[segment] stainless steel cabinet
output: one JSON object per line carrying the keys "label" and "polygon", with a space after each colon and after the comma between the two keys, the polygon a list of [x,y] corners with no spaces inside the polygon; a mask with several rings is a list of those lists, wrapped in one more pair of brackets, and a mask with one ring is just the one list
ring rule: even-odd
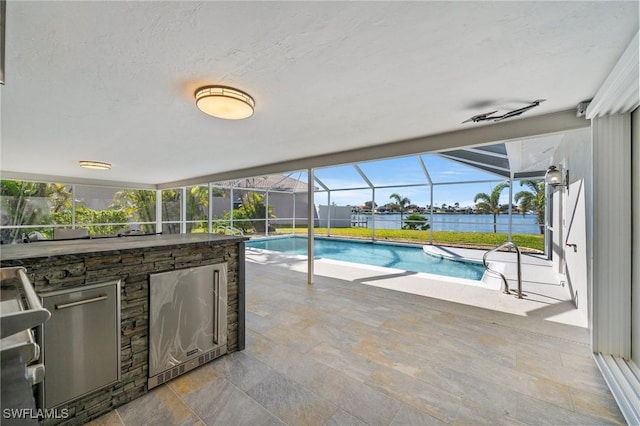
{"label": "stainless steel cabinet", "polygon": [[42,293],[43,306],[51,312],[51,319],[42,326],[40,333],[42,351],[46,372],[40,393],[42,407],[51,408],[114,383],[120,379],[120,281],[112,281],[68,290]]}
{"label": "stainless steel cabinet", "polygon": [[149,340],[149,375],[148,388],[150,389],[226,353],[227,333],[227,265],[224,263],[183,269],[150,275]]}

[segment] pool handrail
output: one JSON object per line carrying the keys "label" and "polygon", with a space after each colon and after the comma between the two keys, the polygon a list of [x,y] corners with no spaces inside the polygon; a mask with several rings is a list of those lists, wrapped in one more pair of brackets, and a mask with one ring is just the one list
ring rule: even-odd
{"label": "pool handrail", "polygon": [[502,280],[503,284],[503,293],[507,294],[511,294],[507,280],[504,274],[498,271],[491,269],[488,264],[487,259],[490,254],[499,250],[503,248],[515,248],[517,256],[517,292],[516,296],[519,300],[523,298],[522,293],[521,263],[521,253],[518,247],[515,243],[511,242],[506,242],[486,252],[483,256],[483,264],[487,272],[491,274],[499,276]]}

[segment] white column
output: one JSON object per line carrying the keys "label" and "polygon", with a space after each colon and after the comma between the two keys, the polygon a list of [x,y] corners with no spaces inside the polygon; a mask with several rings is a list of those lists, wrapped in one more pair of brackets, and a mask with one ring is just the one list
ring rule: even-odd
{"label": "white column", "polygon": [[212,221],[213,213],[213,196],[212,192],[213,190],[212,185],[210,182],[208,185],[208,222],[207,220],[208,233],[212,233],[213,231]]}
{"label": "white column", "polygon": [[588,216],[591,222],[590,231],[587,241],[591,243],[590,279],[592,291],[592,348],[594,352],[626,358],[630,358],[631,338],[631,170],[630,114],[599,116],[592,120],[592,132],[593,148],[592,165],[593,169],[592,196],[592,212]]}
{"label": "white column", "polygon": [[513,220],[512,214],[513,214],[512,210],[513,190],[513,181],[512,177],[510,177],[509,182],[509,191],[508,220],[508,241],[511,242],[512,240],[512,230]]}
{"label": "white column", "polygon": [[181,198],[180,221],[180,233],[182,234],[186,234],[186,228],[187,230],[186,221],[186,202],[187,192],[186,187],[182,187],[181,190],[181,194],[182,194]]}
{"label": "white column", "polygon": [[549,186],[545,184],[545,206],[546,206],[544,214],[544,249],[547,260],[552,259],[553,248],[552,235],[552,225],[551,216],[553,205],[553,199],[551,190]]}
{"label": "white column", "polygon": [[308,220],[307,231],[308,241],[308,265],[307,284],[314,284],[314,220],[315,216],[314,195],[314,171],[311,167],[308,171],[308,191],[307,195],[308,207],[308,214],[307,212]]}
{"label": "white column", "polygon": [[372,202],[371,207],[372,205],[371,212],[371,226],[372,224],[371,231],[371,237],[372,241],[375,241],[375,226],[376,228],[375,219],[375,208],[376,204],[375,199],[375,188],[376,187],[372,188]]}
{"label": "white column", "polygon": [[330,236],[331,224],[331,192],[327,191],[327,229],[326,233],[328,238]]}
{"label": "white column", "polygon": [[230,189],[230,221],[229,225],[232,229],[234,225],[233,225],[234,205],[234,190],[232,186]]}
{"label": "white column", "polygon": [[72,183],[71,187],[72,199],[72,211],[71,224],[73,229],[77,228],[76,227],[76,185]]}
{"label": "white column", "polygon": [[156,190],[156,233],[162,233],[163,231],[162,220],[163,220],[162,215],[162,190]]}
{"label": "white column", "polygon": [[292,213],[293,221],[292,228],[293,230],[292,232],[295,236],[296,222],[296,194],[294,191],[292,196],[293,200]]}
{"label": "white column", "polygon": [[269,204],[269,191],[266,191],[265,196],[265,236],[268,236],[269,220],[269,208],[268,210]]}
{"label": "white column", "polygon": [[433,219],[433,184],[431,184],[430,187],[430,220],[429,218],[430,224],[430,232],[429,236],[430,240],[430,244],[433,244],[433,230],[434,226]]}

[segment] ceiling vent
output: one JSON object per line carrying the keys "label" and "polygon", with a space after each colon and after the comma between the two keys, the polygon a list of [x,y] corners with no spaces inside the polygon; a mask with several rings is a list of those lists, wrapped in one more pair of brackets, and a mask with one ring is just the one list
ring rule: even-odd
{"label": "ceiling vent", "polygon": [[498,112],[497,110],[482,114],[476,115],[462,122],[463,123],[471,122],[489,121],[487,120],[499,121],[510,118],[518,116],[531,109],[538,106],[541,103],[545,101],[545,99],[539,99],[532,102],[528,105],[524,107],[513,110],[501,115],[493,115]]}

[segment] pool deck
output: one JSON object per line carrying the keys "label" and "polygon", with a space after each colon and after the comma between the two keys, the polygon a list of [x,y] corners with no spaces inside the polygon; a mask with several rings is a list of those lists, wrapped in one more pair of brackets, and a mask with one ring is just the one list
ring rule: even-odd
{"label": "pool deck", "polygon": [[[507,295],[500,292],[501,282],[499,278],[486,275],[482,282],[441,276],[326,259],[315,259],[315,274],[359,283],[463,304],[524,317],[540,318],[548,322],[572,325],[587,329],[587,319],[581,316],[573,303],[568,288],[558,281],[556,274],[552,270],[551,262],[538,255],[522,254],[522,284],[524,299],[518,299],[513,295]],[[247,258],[258,263],[286,265],[288,269],[306,273],[307,269],[306,257],[285,255],[277,252],[247,248]],[[515,253],[497,252],[491,255],[490,261],[498,263],[499,268],[507,278],[511,291],[517,288],[517,266]],[[485,250],[441,247],[443,251],[468,259],[482,260]]]}
{"label": "pool deck", "polygon": [[142,397],[94,421],[92,426],[153,424],[172,425],[392,425],[557,425],[626,424],[592,357],[588,342],[590,332],[571,313],[576,312],[560,284],[540,282],[553,275],[547,261],[526,257],[524,277],[528,298],[521,301],[491,289],[439,280],[429,275],[325,260],[315,262],[315,283],[307,286],[306,259],[271,252],[248,249],[246,258],[247,343],[245,351],[229,354],[158,387]]}

